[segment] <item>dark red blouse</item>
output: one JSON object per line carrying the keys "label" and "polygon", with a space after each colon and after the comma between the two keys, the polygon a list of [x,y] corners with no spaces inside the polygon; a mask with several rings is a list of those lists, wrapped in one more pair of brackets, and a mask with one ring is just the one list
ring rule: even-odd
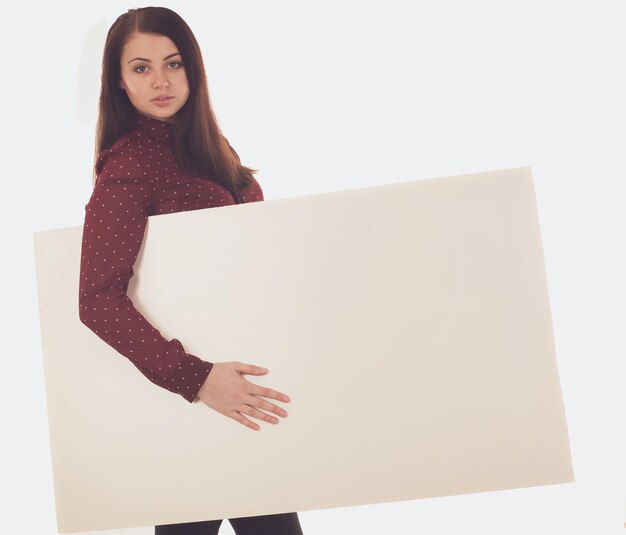
{"label": "dark red blouse", "polygon": [[134,130],[120,137],[110,148],[101,151],[96,163],[96,183],[86,206],[82,238],[79,293],[79,319],[99,337],[127,358],[152,382],[193,402],[200,388],[214,365],[186,352],[181,342],[175,338],[168,340],[143,316],[126,293],[136,259],[141,247],[148,216],[231,205],[239,202],[264,201],[262,190],[256,179],[252,187],[239,193],[239,200],[218,183],[182,168],[176,164],[172,143],[176,129],[172,124],[136,113]]}

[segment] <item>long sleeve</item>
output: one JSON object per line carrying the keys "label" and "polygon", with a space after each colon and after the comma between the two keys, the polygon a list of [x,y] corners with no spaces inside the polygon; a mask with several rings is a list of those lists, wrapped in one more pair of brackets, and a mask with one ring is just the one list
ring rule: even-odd
{"label": "long sleeve", "polygon": [[126,292],[133,273],[133,268],[143,240],[153,189],[150,179],[144,177],[142,167],[134,158],[127,156],[122,158],[109,156],[104,169],[98,176],[92,195],[85,207],[85,217],[82,239],[79,293],[79,319],[100,338],[130,360],[151,382],[183,397],[191,404],[214,365],[186,352],[181,342],[175,338],[168,340],[137,310]]}

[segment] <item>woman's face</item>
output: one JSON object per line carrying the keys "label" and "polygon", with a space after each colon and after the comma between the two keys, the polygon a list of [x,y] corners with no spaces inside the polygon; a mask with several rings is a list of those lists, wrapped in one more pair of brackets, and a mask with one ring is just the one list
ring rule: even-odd
{"label": "woman's face", "polygon": [[[122,49],[120,68],[121,75],[120,86],[126,92],[131,103],[141,114],[157,119],[174,123],[174,116],[186,102],[189,95],[189,88],[182,58],[172,40],[168,37],[160,34],[146,33],[134,33]],[[169,97],[164,101],[158,97]]]}

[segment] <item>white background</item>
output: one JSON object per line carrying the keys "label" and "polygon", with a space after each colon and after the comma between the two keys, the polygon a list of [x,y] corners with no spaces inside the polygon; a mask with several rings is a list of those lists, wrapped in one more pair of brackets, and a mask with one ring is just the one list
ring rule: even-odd
{"label": "white background", "polygon": [[[625,286],[625,106],[624,59],[626,51],[624,3],[616,1],[335,2],[239,1],[166,3],[186,20],[199,40],[207,70],[210,94],[221,128],[246,165],[258,169],[266,200],[527,165],[532,167],[539,211],[559,367],[577,482],[562,485],[299,513],[305,534],[488,534],[623,533],[626,482],[624,431]],[[85,206],[91,191],[95,125],[102,49],[107,29],[132,3],[20,2],[3,13],[2,52],[2,187],[3,295],[2,452],[2,533],[52,535],[56,528],[32,241],[34,231],[82,225]],[[110,533],[150,534],[152,527]],[[226,520],[220,533],[234,533]]]}

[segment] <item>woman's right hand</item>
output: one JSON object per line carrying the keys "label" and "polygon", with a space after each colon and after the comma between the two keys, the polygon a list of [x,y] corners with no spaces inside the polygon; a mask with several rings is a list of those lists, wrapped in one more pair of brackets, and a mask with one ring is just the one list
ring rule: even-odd
{"label": "woman's right hand", "polygon": [[279,419],[267,414],[258,409],[263,409],[274,413],[279,416],[286,417],[287,413],[284,409],[257,396],[288,402],[290,401],[289,397],[280,392],[251,383],[244,378],[242,374],[261,375],[268,373],[268,369],[235,361],[214,363],[210,372],[197,394],[197,398],[211,408],[224,415],[232,418],[251,429],[260,430],[259,426],[244,416],[246,414],[270,423],[278,424]]}

